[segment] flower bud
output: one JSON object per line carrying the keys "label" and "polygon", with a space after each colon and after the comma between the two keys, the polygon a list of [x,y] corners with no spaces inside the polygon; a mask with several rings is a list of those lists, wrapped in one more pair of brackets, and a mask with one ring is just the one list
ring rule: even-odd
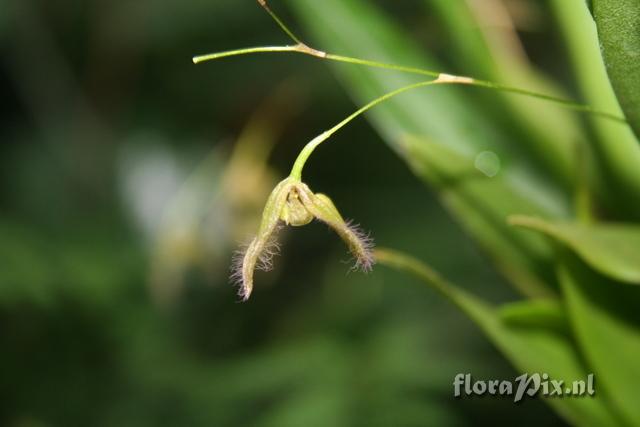
{"label": "flower bud", "polygon": [[268,271],[272,266],[272,259],[279,251],[279,246],[275,238],[275,234],[281,221],[287,225],[298,226],[306,225],[315,218],[325,223],[337,233],[343,240],[356,260],[354,268],[367,272],[371,270],[374,263],[374,259],[372,254],[373,240],[356,226],[349,222],[345,221],[329,197],[323,194],[314,194],[307,185],[294,178],[289,177],[279,183],[271,193],[263,211],[262,220],[257,236],[253,239],[244,252],[240,252],[234,260],[231,279],[239,284],[239,295],[243,301],[248,300],[253,288],[253,275],[256,268]]}

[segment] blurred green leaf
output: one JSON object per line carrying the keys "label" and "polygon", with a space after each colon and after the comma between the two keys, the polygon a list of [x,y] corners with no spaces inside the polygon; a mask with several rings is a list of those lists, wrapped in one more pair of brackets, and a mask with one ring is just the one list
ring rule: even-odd
{"label": "blurred green leaf", "polygon": [[498,314],[500,318],[506,325],[526,328],[535,327],[548,329],[563,333],[569,333],[569,327],[568,318],[562,304],[558,300],[550,299],[536,299],[538,300],[522,301],[504,304],[499,307]]}
{"label": "blurred green leaf", "polygon": [[51,257],[47,255],[47,244],[43,239],[31,230],[16,222],[0,218],[0,258],[2,262],[2,268],[0,268],[0,306],[10,305],[27,302],[44,306],[50,305],[55,299],[54,291],[55,277],[55,265]]}
{"label": "blurred green leaf", "polygon": [[[580,355],[571,339],[553,330],[542,327],[521,328],[508,326],[501,318],[498,311],[486,302],[449,283],[420,261],[400,253],[388,250],[378,250],[376,256],[382,264],[413,274],[447,298],[476,323],[493,343],[513,364],[521,372],[536,373],[547,373],[551,378],[563,380],[567,382],[585,378],[589,373],[583,363]],[[603,400],[590,397],[574,399],[559,399],[551,397],[541,397],[545,402],[551,405],[564,417],[573,424],[583,426],[613,426],[618,424]],[[635,398],[633,392],[630,397]]]}
{"label": "blurred green leaf", "polygon": [[566,245],[577,254],[594,269],[616,280],[628,283],[640,284],[640,226],[632,224],[601,223],[585,225],[573,223],[559,223],[549,222],[538,218],[518,215],[508,218],[511,224],[538,231],[555,239]]}
{"label": "blurred green leaf", "polygon": [[609,77],[622,109],[637,137],[640,138],[640,32],[638,28],[638,22],[640,22],[640,0],[593,0],[593,16],[597,25],[601,48]]}
{"label": "blurred green leaf", "polygon": [[559,269],[559,277],[566,300],[571,322],[580,346],[584,351],[587,361],[592,365],[597,382],[602,385],[604,392],[597,391],[601,401],[609,400],[629,425],[640,425],[640,407],[637,393],[640,380],[640,320],[637,315],[640,304],[640,288],[624,286],[595,273],[573,255],[567,253]]}
{"label": "blurred green leaf", "polygon": [[[640,218],[640,147],[629,126],[593,116],[590,120],[596,132],[592,145],[595,156],[595,162],[598,167],[595,171],[597,175],[593,181],[595,193],[610,208],[612,217],[618,220],[634,220]],[[577,82],[586,102],[595,108],[621,115],[621,110],[607,76],[599,49],[599,44],[595,25],[584,0],[549,0],[565,39]]]}
{"label": "blurred green leaf", "polygon": [[458,215],[459,219],[480,243],[505,275],[514,283],[523,294],[530,296],[549,296],[551,292],[550,287],[554,280],[548,262],[552,257],[551,247],[543,240],[518,232],[514,233],[504,219],[506,213],[522,208],[530,212],[544,212],[544,210],[532,203],[511,187],[501,174],[493,177],[486,176],[475,167],[473,160],[457,153],[443,145],[412,137],[406,137],[403,146],[405,150],[403,156],[417,175],[434,184],[441,196],[443,202],[450,210]]}
{"label": "blurred green leaf", "polygon": [[[519,44],[518,35],[514,28],[505,27],[496,28],[494,20],[509,20],[509,13],[501,2],[478,3],[456,0],[425,0],[429,12],[435,11],[440,19],[446,32],[448,52],[455,60],[462,74],[523,88],[534,90],[540,93],[552,94],[562,98],[568,98],[532,65],[525,56],[523,48]],[[550,166],[561,182],[568,183],[573,167],[573,146],[575,141],[584,138],[573,113],[561,107],[529,98],[508,93],[491,91],[484,93],[483,102],[492,102],[492,109],[498,118],[505,114],[513,117],[516,126],[522,129],[524,136],[523,143],[531,145],[532,154]]]}
{"label": "blurred green leaf", "polygon": [[105,306],[118,299],[128,287],[138,262],[141,258],[139,251],[121,242],[115,242],[102,233],[83,230],[82,237],[78,239],[68,234],[65,240],[43,237],[37,229],[29,228],[20,222],[0,218],[0,258],[2,265],[0,269],[0,307],[31,305],[43,308],[56,306],[66,298],[72,298],[93,306]]}
{"label": "blurred green leaf", "polygon": [[592,15],[593,15],[593,1],[591,0],[585,0],[587,7]]}

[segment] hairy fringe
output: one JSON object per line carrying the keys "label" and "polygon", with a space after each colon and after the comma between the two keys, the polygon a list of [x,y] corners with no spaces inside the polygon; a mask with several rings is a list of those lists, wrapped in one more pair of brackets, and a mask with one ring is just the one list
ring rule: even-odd
{"label": "hairy fringe", "polygon": [[273,268],[273,257],[280,255],[281,247],[280,243],[277,241],[277,237],[273,236],[269,238],[269,239],[262,250],[258,258],[258,261],[256,265],[256,269],[263,271],[271,271]]}
{"label": "hairy fringe", "polygon": [[[241,301],[245,301],[249,298],[253,285],[253,279],[249,282],[247,278],[244,274],[244,268],[247,263],[252,263],[255,269],[263,271],[269,271],[273,269],[273,258],[280,254],[280,245],[275,234],[280,230],[281,226],[278,226],[266,242],[261,243],[257,242],[257,238],[254,238],[248,243],[241,244],[241,248],[234,252],[231,263],[230,272],[230,282],[237,287],[237,293]],[[252,260],[247,257],[247,250],[253,243],[262,245],[262,247],[257,255],[257,258]]]}
{"label": "hairy fringe", "polygon": [[359,224],[355,223],[351,220],[346,221],[346,226],[355,237],[357,239],[359,248],[352,253],[355,259],[355,264],[352,268],[352,270],[359,270],[367,273],[371,271],[375,263],[375,259],[373,255],[373,250],[375,246],[374,240],[369,233],[364,231]]}

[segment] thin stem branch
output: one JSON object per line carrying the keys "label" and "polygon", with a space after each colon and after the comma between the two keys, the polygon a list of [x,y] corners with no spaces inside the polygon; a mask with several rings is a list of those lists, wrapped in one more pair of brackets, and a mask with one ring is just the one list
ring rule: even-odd
{"label": "thin stem branch", "polygon": [[[479,81],[468,77],[455,76],[442,73],[434,80],[424,81],[408,85],[387,93],[377,98],[360,108],[330,129],[322,133],[307,143],[298,156],[295,161],[291,171],[290,176],[300,181],[303,167],[310,156],[317,147],[344,126],[357,117],[379,104],[402,93],[419,88],[439,84],[460,84],[490,88],[496,90],[532,96],[559,102],[568,107],[597,114],[601,112],[593,112],[589,106],[574,103],[574,102],[554,98],[517,88],[510,87],[483,81]],[[618,119],[614,116],[610,116],[611,119]],[[608,116],[608,113],[602,113]]]}
{"label": "thin stem branch", "polygon": [[558,104],[570,109],[599,116],[626,124],[626,119],[611,113],[597,110],[588,105],[581,104],[573,101],[488,81],[478,80],[468,77],[450,75],[431,70],[374,61],[359,58],[327,53],[310,47],[297,36],[287,26],[269,7],[266,0],[258,0],[259,3],[288,37],[297,44],[293,45],[252,47],[192,57],[193,62],[197,64],[206,61],[241,55],[259,53],[286,52],[300,53],[324,59],[340,62],[427,76],[436,78],[435,80],[425,81],[405,86],[388,93],[370,102],[353,113],[335,126],[319,135],[308,143],[299,154],[293,166],[290,176],[300,181],[303,167],[315,148],[352,120],[377,105],[386,100],[409,90],[436,84],[461,84],[492,89],[536,98]]}
{"label": "thin stem branch", "polygon": [[296,159],[290,173],[290,177],[301,180],[302,169],[309,157],[315,149],[318,146],[326,140],[332,135],[355,118],[377,105],[397,95],[410,90],[440,83],[438,80],[430,80],[417,83],[402,87],[377,98],[360,108],[330,129],[322,133],[306,144]]}
{"label": "thin stem branch", "polygon": [[473,86],[483,87],[526,96],[543,100],[558,104],[575,111],[595,115],[621,123],[628,124],[625,118],[612,113],[607,112],[596,109],[588,105],[579,103],[574,101],[540,93],[520,88],[500,84],[488,81],[473,79],[473,83],[469,84]]}
{"label": "thin stem branch", "polygon": [[196,64],[207,61],[248,54],[261,53],[284,52],[300,52],[300,48],[297,46],[267,46],[244,48],[197,56],[192,57],[193,64]]}
{"label": "thin stem branch", "polygon": [[297,44],[304,45],[300,38],[295,35],[278,16],[278,15],[273,12],[268,5],[266,0],[258,0],[258,2],[263,9],[267,12],[287,36]]}
{"label": "thin stem branch", "polygon": [[441,73],[440,72],[413,67],[404,66],[393,64],[374,61],[358,58],[327,53],[326,52],[325,58],[334,61],[367,66],[376,68],[380,68],[414,74],[429,76],[437,78]]}
{"label": "thin stem branch", "polygon": [[[193,57],[193,62],[197,64],[203,62],[233,56],[257,53],[282,52],[289,52],[300,53],[334,61],[385,69],[426,76],[437,77],[445,74],[436,71],[398,65],[327,53],[310,47],[304,43],[296,45],[280,46],[270,46],[246,48]],[[554,103],[576,111],[591,114],[626,124],[626,119],[615,114],[599,110],[587,105],[573,101],[524,89],[483,80],[474,79],[469,77],[455,76],[465,80],[466,84],[473,86],[487,88],[522,95]]]}
{"label": "thin stem branch", "polygon": [[439,273],[417,259],[411,256],[396,250],[384,248],[378,248],[374,250],[374,257],[377,262],[391,268],[404,272],[412,274],[463,310],[468,313],[465,305],[461,303],[459,296],[462,292],[439,275]]}
{"label": "thin stem branch", "polygon": [[[292,52],[305,54],[324,59],[347,63],[428,76],[438,78],[444,74],[436,71],[413,67],[404,66],[327,53],[313,48],[302,41],[279,17],[268,5],[266,0],[257,0],[260,5],[271,17],[285,34],[297,44],[288,46],[271,46],[246,48],[192,57],[193,62],[197,64],[206,61],[227,57],[248,54],[274,52]],[[626,119],[611,113],[597,110],[589,106],[572,101],[519,88],[507,86],[497,83],[465,77],[459,77],[469,84],[475,86],[489,88],[536,98],[559,104],[570,109],[599,116],[626,124]]]}

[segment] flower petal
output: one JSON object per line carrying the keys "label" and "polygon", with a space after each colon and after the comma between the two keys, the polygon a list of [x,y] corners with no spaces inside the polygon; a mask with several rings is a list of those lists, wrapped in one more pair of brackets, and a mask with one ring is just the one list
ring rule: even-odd
{"label": "flower petal", "polygon": [[371,270],[375,261],[372,251],[374,245],[373,240],[370,236],[361,230],[358,226],[344,220],[330,198],[323,194],[313,194],[305,184],[301,184],[299,191],[301,200],[305,207],[318,219],[324,222],[336,232],[348,246],[349,250],[357,261],[354,268],[367,272]]}
{"label": "flower petal", "polygon": [[272,257],[278,253],[279,246],[274,235],[279,223],[282,212],[287,200],[287,196],[294,184],[291,179],[287,178],[279,183],[274,189],[270,195],[265,206],[260,227],[257,235],[250,243],[246,249],[237,255],[232,265],[232,269],[231,280],[239,285],[238,294],[243,301],[247,300],[251,294],[253,287],[253,277],[256,267],[266,270],[271,269],[271,263]]}

